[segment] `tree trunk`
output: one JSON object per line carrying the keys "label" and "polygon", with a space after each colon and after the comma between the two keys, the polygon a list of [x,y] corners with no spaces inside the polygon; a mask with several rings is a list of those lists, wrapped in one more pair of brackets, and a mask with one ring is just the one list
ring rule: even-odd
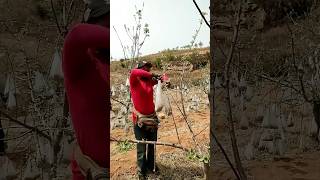
{"label": "tree trunk", "polygon": [[[235,134],[234,126],[232,116],[232,111],[230,101],[230,90],[229,85],[230,67],[236,42],[237,40],[240,23],[240,18],[241,8],[242,6],[240,1],[239,4],[239,8],[237,14],[236,12],[237,18],[236,27],[234,28],[234,32],[233,36],[232,43],[227,59],[226,67],[225,71],[226,85],[225,89],[227,93],[226,101],[228,109],[229,132],[230,134],[232,145],[234,158],[236,163],[238,173],[241,178],[237,177],[238,179],[245,180],[247,179],[246,175],[241,162],[237,145],[237,140]],[[211,56],[210,67],[210,91],[209,95],[210,107],[210,172],[209,170],[210,175],[207,179],[214,176],[213,169],[213,153],[214,141],[212,133],[214,133],[215,125],[215,119],[214,112],[215,114],[214,108],[215,110],[214,103],[215,103],[214,99],[214,95],[215,91],[214,90],[215,68],[215,62],[213,57],[214,49],[213,43],[214,41],[214,32],[213,27],[214,11],[213,13],[214,1],[212,0],[210,2],[210,52]]]}
{"label": "tree trunk", "polygon": [[213,14],[214,0],[210,0],[210,88],[208,96],[209,100],[210,112],[210,156],[209,173],[208,171],[209,176],[206,176],[206,179],[209,179],[214,176],[213,169],[214,164],[213,166],[214,159],[213,161],[214,149],[214,143],[215,141],[211,132],[215,133],[215,125],[216,127],[214,112],[215,114],[214,108],[215,110],[214,103],[214,97],[215,93],[214,84],[215,75],[214,77],[215,71],[215,67],[214,54],[214,45],[213,47],[214,40],[214,36],[213,31],[214,33],[213,24],[214,15]]}
{"label": "tree trunk", "polygon": [[236,12],[236,26],[235,24],[233,35],[232,42],[225,67],[225,75],[226,81],[225,85],[226,95],[225,102],[227,106],[228,116],[227,118],[229,123],[229,132],[231,140],[233,153],[237,169],[241,180],[246,180],[247,178],[243,167],[241,161],[237,144],[237,137],[236,139],[234,124],[232,115],[232,111],[230,95],[230,74],[231,66],[233,58],[233,55],[237,41],[240,27],[240,18],[242,7],[242,1],[239,2],[238,12]]}

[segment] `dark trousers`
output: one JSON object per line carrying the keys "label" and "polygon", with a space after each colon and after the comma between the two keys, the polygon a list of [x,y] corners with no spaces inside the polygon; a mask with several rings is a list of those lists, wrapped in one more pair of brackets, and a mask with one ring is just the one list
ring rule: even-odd
{"label": "dark trousers", "polygon": [[[148,169],[151,170],[153,169],[154,165],[154,145],[150,144],[147,145],[145,144],[138,143],[137,146],[137,163],[138,173],[141,174],[145,174]],[[135,123],[134,129],[135,137],[137,140],[156,141],[157,141],[157,129],[152,129],[145,127],[147,126],[142,126],[141,128],[136,124]],[[147,147],[148,145],[148,149],[146,149]]]}

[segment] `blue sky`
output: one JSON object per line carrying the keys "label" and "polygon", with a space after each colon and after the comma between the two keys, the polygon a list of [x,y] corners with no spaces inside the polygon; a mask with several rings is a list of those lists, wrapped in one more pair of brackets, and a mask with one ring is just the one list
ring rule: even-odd
{"label": "blue sky", "polygon": [[[116,59],[123,58],[123,52],[119,41],[113,28],[114,25],[120,36],[123,43],[129,45],[130,41],[128,38],[124,29],[124,23],[130,27],[134,26],[134,20],[133,15],[135,12],[135,5],[139,10],[144,2],[143,22],[148,23],[150,31],[150,36],[146,41],[141,50],[142,55],[152,54],[162,50],[170,48],[170,49],[189,44],[195,32],[199,27],[199,22],[201,18],[196,8],[191,0],[117,0],[111,0],[111,27],[110,31],[111,35],[111,56]],[[209,28],[204,24],[203,24],[196,41],[197,42],[201,41],[204,46],[209,46]],[[209,0],[197,0],[198,5],[200,6],[201,10],[209,14]],[[209,15],[206,15],[207,20],[209,21]]]}

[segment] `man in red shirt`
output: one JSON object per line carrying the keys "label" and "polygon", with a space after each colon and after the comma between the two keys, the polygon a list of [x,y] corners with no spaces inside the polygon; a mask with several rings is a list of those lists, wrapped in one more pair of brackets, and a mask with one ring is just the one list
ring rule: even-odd
{"label": "man in red shirt", "polygon": [[[110,6],[109,1],[101,0],[91,0],[88,5],[89,9],[87,22],[79,24],[73,27],[68,34],[65,39],[63,50],[63,60],[62,64],[63,68],[65,88],[69,103],[70,112],[73,126],[75,133],[78,146],[83,154],[103,169],[109,172],[110,164],[109,152],[110,154],[109,129],[110,125],[109,120],[110,111],[109,74],[109,47],[110,42],[109,27],[109,12]],[[71,163],[73,176],[73,180],[84,180],[86,175],[83,171],[80,161],[75,158],[76,151],[74,151]]]}
{"label": "man in red shirt", "polygon": [[[153,86],[157,84],[157,80],[160,76],[150,73],[151,67],[152,69],[152,64],[148,62],[141,62],[136,69],[132,69],[130,75],[130,91],[133,105],[134,109],[132,114],[133,118],[135,138],[138,140],[157,141],[157,131],[159,122],[155,112],[155,106],[153,100]],[[152,171],[154,167],[154,145],[149,144],[147,147],[145,144],[137,143],[137,167],[139,179],[145,179],[147,171]],[[143,117],[153,118],[155,123],[147,123],[147,121],[142,121]],[[158,171],[157,167],[155,171]]]}

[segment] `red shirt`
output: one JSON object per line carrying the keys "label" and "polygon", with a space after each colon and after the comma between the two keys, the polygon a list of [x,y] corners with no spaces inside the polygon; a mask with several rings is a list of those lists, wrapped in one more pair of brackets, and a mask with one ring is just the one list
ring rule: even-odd
{"label": "red shirt", "polygon": [[[152,73],[146,71],[141,69],[132,69],[130,75],[130,80],[129,78],[130,83],[130,87],[131,97],[133,104],[134,108],[140,113],[146,115],[152,114],[155,110],[155,106],[153,100],[153,86],[158,83],[157,82],[157,81],[152,80]],[[133,122],[135,125],[136,121],[136,116],[134,112],[133,115]]]}
{"label": "red shirt", "polygon": [[[109,60],[99,58],[96,54],[94,50],[104,48],[109,49],[110,40],[109,29],[101,26],[88,24],[78,24],[70,31],[65,40],[63,51],[63,67],[65,87],[69,103],[71,117],[77,140],[78,143],[83,153],[91,158],[98,164],[103,167],[110,168],[109,156],[110,152],[109,147],[110,146],[109,137],[110,132],[109,129],[110,125],[109,120],[110,111],[109,78]],[[76,161],[72,158],[71,166],[74,180],[84,180],[84,176],[80,172]],[[103,64],[101,61],[107,62]]]}

